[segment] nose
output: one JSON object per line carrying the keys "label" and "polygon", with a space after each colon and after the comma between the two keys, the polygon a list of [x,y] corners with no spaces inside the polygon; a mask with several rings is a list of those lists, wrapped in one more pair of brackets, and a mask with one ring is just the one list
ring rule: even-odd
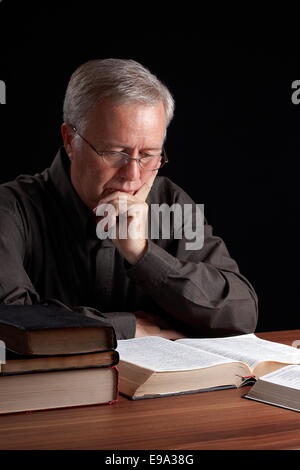
{"label": "nose", "polygon": [[128,181],[133,181],[139,179],[141,175],[141,171],[137,160],[128,160],[128,161],[119,171],[122,178],[127,180]]}

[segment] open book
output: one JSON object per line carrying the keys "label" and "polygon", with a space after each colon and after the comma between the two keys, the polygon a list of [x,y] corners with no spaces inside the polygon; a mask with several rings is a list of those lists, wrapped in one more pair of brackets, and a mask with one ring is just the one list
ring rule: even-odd
{"label": "open book", "polygon": [[119,371],[119,392],[133,399],[154,397],[184,393],[190,393],[228,387],[238,387],[247,383],[252,380],[289,364],[300,364],[300,350],[293,347],[261,339],[252,334],[221,338],[183,339],[172,341],[159,337],[151,336],[126,340],[119,340],[117,350],[120,354]]}
{"label": "open book", "polygon": [[258,379],[254,385],[244,397],[254,400],[300,412],[300,365],[290,365],[265,375]]}

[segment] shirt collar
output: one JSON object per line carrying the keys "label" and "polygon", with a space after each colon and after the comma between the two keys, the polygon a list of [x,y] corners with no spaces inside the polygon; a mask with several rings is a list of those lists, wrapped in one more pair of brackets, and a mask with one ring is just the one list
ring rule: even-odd
{"label": "shirt collar", "polygon": [[74,235],[79,235],[85,238],[97,238],[96,233],[96,226],[94,214],[92,212],[83,202],[78,195],[73,186],[69,175],[70,165],[70,160],[63,146],[61,147],[53,161],[48,171],[49,176],[52,183],[62,202],[62,206],[70,223],[75,231]]}

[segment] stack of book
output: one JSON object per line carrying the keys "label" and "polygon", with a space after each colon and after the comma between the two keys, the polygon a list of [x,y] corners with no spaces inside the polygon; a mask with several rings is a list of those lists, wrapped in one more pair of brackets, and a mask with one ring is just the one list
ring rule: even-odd
{"label": "stack of book", "polygon": [[6,413],[98,404],[105,404],[112,403],[117,399],[118,391],[118,372],[116,366],[120,360],[116,348],[117,344],[114,329],[99,318],[91,318],[79,313],[56,307],[49,308],[41,305],[28,306],[0,306],[0,338],[6,349],[6,357],[4,363],[0,364],[0,414]]}

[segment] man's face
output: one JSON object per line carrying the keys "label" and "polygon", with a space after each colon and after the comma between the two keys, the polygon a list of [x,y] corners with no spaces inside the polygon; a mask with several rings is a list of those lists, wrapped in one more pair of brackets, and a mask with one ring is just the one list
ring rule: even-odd
{"label": "man's face", "polygon": [[[117,105],[108,100],[104,100],[94,107],[89,114],[86,126],[80,130],[81,135],[86,139],[99,151],[122,151],[135,158],[139,157],[141,153],[157,154],[161,153],[166,131],[166,118],[164,108],[162,103],[152,106],[140,104],[129,104]],[[130,161],[124,166],[120,168],[110,168],[96,152],[92,150],[88,144],[77,135],[73,135],[68,126],[64,123],[62,130],[65,146],[71,162],[71,168],[70,173],[73,186],[84,203],[91,209],[96,207],[101,198],[114,191],[121,191],[133,194],[151,177],[152,172],[142,171],[136,161]]]}

